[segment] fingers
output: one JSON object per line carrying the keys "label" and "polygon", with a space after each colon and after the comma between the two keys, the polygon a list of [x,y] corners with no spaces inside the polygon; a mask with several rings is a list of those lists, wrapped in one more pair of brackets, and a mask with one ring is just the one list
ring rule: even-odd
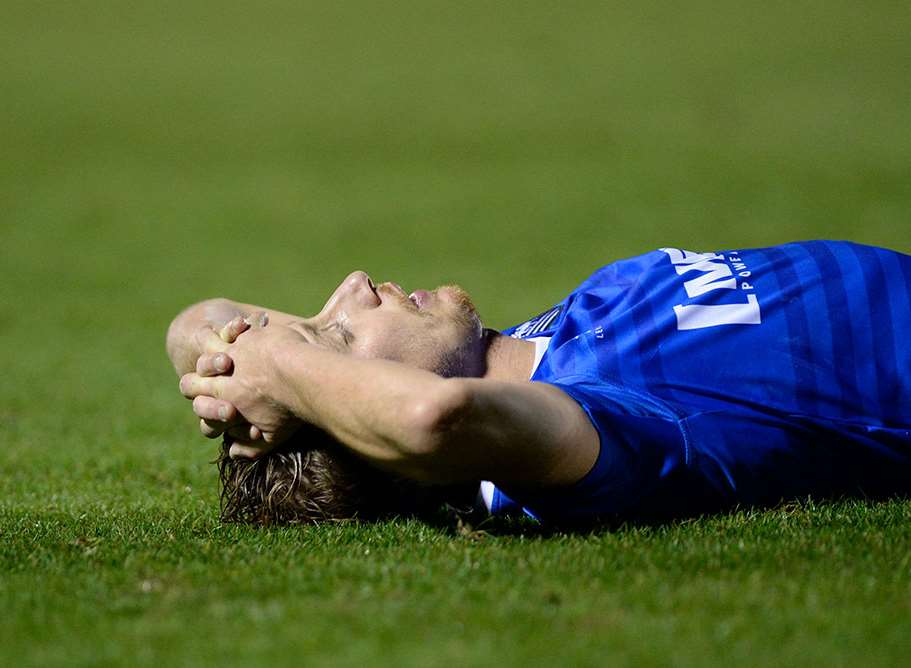
{"label": "fingers", "polygon": [[262,453],[261,449],[240,444],[235,442],[230,445],[229,452],[230,459],[255,459]]}
{"label": "fingers", "polygon": [[200,430],[206,438],[215,438],[221,435],[227,429],[238,421],[239,417],[235,407],[229,402],[202,395],[193,398],[193,411],[200,419]]}
{"label": "fingers", "polygon": [[219,338],[226,343],[233,343],[240,334],[250,328],[251,324],[246,320],[244,316],[237,316],[223,326],[218,334]]}
{"label": "fingers", "polygon": [[213,354],[219,352],[224,352],[228,350],[228,344],[220,338],[219,334],[211,328],[207,326],[201,328],[195,332],[194,336],[195,340],[195,349],[201,351],[205,354]]}
{"label": "fingers", "polygon": [[236,424],[235,426],[231,426],[227,423],[213,420],[201,419],[199,426],[202,434],[207,438],[216,438],[224,434],[231,438],[232,440],[250,443],[260,446],[263,438],[263,434],[256,426],[245,423]]}
{"label": "fingers", "polygon": [[181,377],[179,384],[180,391],[183,396],[189,399],[195,399],[197,396],[204,395],[218,399],[220,397],[223,384],[230,379],[221,376],[209,377],[204,377],[194,373],[188,373]]}
{"label": "fingers", "polygon": [[207,438],[211,439],[216,438],[224,432],[224,425],[220,423],[207,421],[202,418],[199,422],[199,427],[202,434]]}
{"label": "fingers", "polygon": [[198,395],[193,400],[193,410],[196,415],[202,419],[214,422],[224,423],[227,427],[236,423],[239,417],[235,406],[229,402],[204,395]]}
{"label": "fingers", "polygon": [[270,446],[260,447],[236,442],[231,444],[229,451],[229,456],[233,459],[255,459],[269,452],[272,448]]}
{"label": "fingers", "polygon": [[268,312],[262,311],[251,314],[244,319],[249,325],[251,327],[257,327],[261,328],[266,326],[269,321]]}
{"label": "fingers", "polygon": [[253,425],[248,424],[232,403],[219,398],[222,383],[227,379],[220,376],[206,377],[191,373],[183,376],[180,380],[180,391],[187,398],[193,400],[193,411],[200,419],[199,428],[205,437],[214,438],[226,432],[233,438],[254,443],[263,443],[264,436],[260,429]]}
{"label": "fingers", "polygon": [[208,438],[215,438],[226,432],[233,440],[257,443],[263,439],[263,435],[259,428],[246,422],[236,409],[230,402],[203,395],[199,395],[193,399],[193,411],[200,419],[200,431]]}
{"label": "fingers", "polygon": [[245,423],[234,427],[228,432],[235,440],[245,442],[257,442],[262,441],[263,435],[259,428],[254,425]]}
{"label": "fingers", "polygon": [[226,343],[233,343],[239,335],[251,328],[258,328],[265,327],[269,322],[268,313],[261,311],[245,316],[237,316],[223,326],[218,334],[219,338]]}
{"label": "fingers", "polygon": [[228,373],[233,369],[233,361],[231,357],[225,353],[217,353],[203,355],[198,358],[196,365],[196,373],[200,376],[216,376]]}
{"label": "fingers", "polygon": [[244,422],[230,427],[224,432],[234,441],[255,443],[262,440],[262,432],[255,426]]}

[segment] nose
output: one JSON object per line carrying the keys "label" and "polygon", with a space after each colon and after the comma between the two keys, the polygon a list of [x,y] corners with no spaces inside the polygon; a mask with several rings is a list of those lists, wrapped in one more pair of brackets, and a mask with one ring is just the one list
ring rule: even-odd
{"label": "nose", "polygon": [[365,271],[357,270],[348,275],[336,289],[324,307],[323,312],[334,310],[338,308],[350,308],[354,307],[367,308],[374,308],[380,305],[380,300],[373,288],[373,283]]}

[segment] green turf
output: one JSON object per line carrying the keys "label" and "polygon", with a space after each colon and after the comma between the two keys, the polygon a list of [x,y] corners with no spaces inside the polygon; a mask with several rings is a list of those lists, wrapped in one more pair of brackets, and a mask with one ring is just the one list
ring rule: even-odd
{"label": "green turf", "polygon": [[219,294],[310,313],[351,268],[413,288],[457,280],[474,294],[489,325],[506,326],[548,307],[600,263],[657,247],[735,248],[809,237],[842,237],[911,251],[911,46],[911,13],[905,3],[690,3],[672,11],[667,3],[387,3],[8,2],[0,7],[0,356],[0,665],[685,665],[900,665],[911,651],[911,503],[820,502],[670,525],[571,535],[503,530],[477,537],[416,523],[259,530],[217,524],[211,444],[200,440],[163,353],[164,328],[182,305]]}

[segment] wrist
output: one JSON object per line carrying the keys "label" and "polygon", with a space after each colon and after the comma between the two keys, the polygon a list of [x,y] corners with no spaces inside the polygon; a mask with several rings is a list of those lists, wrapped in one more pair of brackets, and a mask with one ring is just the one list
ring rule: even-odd
{"label": "wrist", "polygon": [[307,379],[306,374],[307,365],[305,361],[310,346],[305,341],[287,340],[280,345],[268,348],[269,372],[269,377],[274,380],[271,394],[274,401],[289,413],[307,422],[313,422],[312,417],[308,409],[309,403],[306,396]]}

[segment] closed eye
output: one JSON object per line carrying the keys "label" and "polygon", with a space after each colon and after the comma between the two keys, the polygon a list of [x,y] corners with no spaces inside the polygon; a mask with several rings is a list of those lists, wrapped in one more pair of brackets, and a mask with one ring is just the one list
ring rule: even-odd
{"label": "closed eye", "polygon": [[354,339],[355,338],[352,332],[346,327],[342,325],[339,325],[339,329],[343,340],[346,346],[350,346]]}
{"label": "closed eye", "polygon": [[354,339],[354,335],[344,324],[339,321],[335,321],[322,330],[327,333],[333,342],[343,344],[336,347],[348,347]]}
{"label": "closed eye", "polygon": [[345,325],[337,321],[318,328],[306,323],[298,323],[295,328],[304,338],[310,344],[339,351],[345,351],[353,341],[355,337]]}

